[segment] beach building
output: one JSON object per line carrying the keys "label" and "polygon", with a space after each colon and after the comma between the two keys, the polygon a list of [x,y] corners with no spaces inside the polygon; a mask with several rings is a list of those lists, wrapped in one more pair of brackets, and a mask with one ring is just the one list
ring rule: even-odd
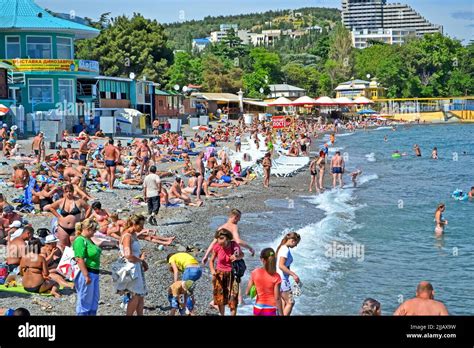
{"label": "beach building", "polygon": [[291,99],[295,99],[306,95],[306,93],[305,89],[290,85],[286,84],[271,84],[273,85],[269,85],[270,93],[267,97],[273,99],[275,99],[281,97],[285,97]]}
{"label": "beach building", "polygon": [[170,118],[175,118],[179,116],[179,114],[183,114],[186,112],[183,108],[185,97],[181,94],[174,91],[168,91],[156,89],[154,97],[155,101],[155,113],[160,122],[165,121]]}
{"label": "beach building", "polygon": [[335,88],[336,94],[336,98],[343,97],[351,98],[364,97],[375,100],[376,99],[383,98],[385,95],[385,89],[379,84],[375,78],[370,81],[356,79],[344,82],[340,84]]}
{"label": "beach building", "polygon": [[8,81],[8,99],[0,99],[1,103],[22,105],[26,113],[55,109],[58,103],[70,103],[71,110],[76,114],[76,86],[79,78],[97,76],[99,72],[99,65],[97,61],[75,59],[74,50],[74,41],[78,39],[93,38],[99,34],[99,30],[80,24],[53,16],[30,0],[0,0],[0,59],[3,69],[7,71]]}

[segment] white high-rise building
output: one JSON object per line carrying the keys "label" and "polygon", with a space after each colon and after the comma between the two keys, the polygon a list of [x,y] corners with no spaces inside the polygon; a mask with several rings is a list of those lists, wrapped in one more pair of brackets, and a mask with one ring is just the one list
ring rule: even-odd
{"label": "white high-rise building", "polygon": [[399,36],[408,36],[414,33],[418,36],[439,32],[443,33],[443,27],[431,23],[417,12],[409,6],[397,3],[389,4],[384,0],[342,0],[342,16],[343,24],[352,31],[352,36],[355,47],[367,47],[367,40],[375,39],[394,44],[404,42]]}

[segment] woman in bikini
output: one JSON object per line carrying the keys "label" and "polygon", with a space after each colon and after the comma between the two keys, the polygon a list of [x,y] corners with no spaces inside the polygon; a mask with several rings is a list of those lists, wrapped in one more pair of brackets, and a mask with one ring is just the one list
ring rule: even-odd
{"label": "woman in bikini", "polygon": [[75,224],[83,220],[83,212],[85,212],[85,218],[89,218],[91,211],[90,206],[85,201],[74,194],[74,187],[71,183],[64,186],[64,197],[49,205],[44,208],[45,211],[50,211],[58,220],[57,236],[59,240],[59,246],[62,250],[65,246],[70,246],[72,241],[74,240],[75,228]]}
{"label": "woman in bikini", "polygon": [[40,187],[40,191],[37,192],[33,191],[33,200],[32,198],[33,203],[38,204],[39,204],[40,208],[40,211],[44,211],[44,208],[48,205],[49,205],[53,203],[53,196],[56,192],[59,189],[52,184],[45,182],[43,182]]}
{"label": "woman in bikini", "polygon": [[40,253],[40,242],[37,240],[33,240],[29,244],[26,255],[21,259],[20,266],[20,274],[22,277],[22,285],[26,291],[34,293],[46,293],[50,291],[53,296],[59,299],[58,287],[57,283],[51,280],[50,277],[48,267],[45,258]]}
{"label": "woman in bikini", "polygon": [[99,225],[99,227],[98,231],[101,233],[106,235],[109,223],[110,214],[104,209],[102,209],[101,202],[97,201],[91,205],[92,213],[91,211],[91,216],[96,220]]}
{"label": "woman in bikini", "polygon": [[319,158],[317,157],[318,156],[314,157],[310,164],[309,171],[310,169],[311,180],[309,188],[309,192],[313,192],[312,191],[314,185],[316,192],[318,192],[319,194],[320,191],[318,183],[318,179],[317,179],[319,167],[317,163],[318,163]]}
{"label": "woman in bikini", "polygon": [[444,228],[448,223],[448,221],[443,218],[443,213],[445,210],[445,205],[444,203],[440,203],[437,207],[435,214],[435,224],[436,222],[435,233],[437,235],[442,235],[444,232]]}

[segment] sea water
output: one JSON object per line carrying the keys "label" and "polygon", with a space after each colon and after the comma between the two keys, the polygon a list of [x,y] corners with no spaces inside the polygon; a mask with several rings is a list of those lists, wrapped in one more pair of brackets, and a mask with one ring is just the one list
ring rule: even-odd
{"label": "sea water", "polygon": [[[455,202],[449,195],[458,188],[467,192],[474,183],[474,125],[399,126],[396,131],[385,129],[358,131],[351,136],[336,136],[336,142],[330,151],[331,157],[336,147],[346,159],[345,189],[326,190],[323,194],[308,195],[266,202],[266,212],[243,215],[240,225],[241,237],[259,251],[266,247],[276,248],[286,232],[295,231],[301,235],[301,243],[291,251],[295,260],[291,268],[297,273],[303,284],[301,296],[296,299],[294,315],[357,315],[364,298],[371,297],[381,302],[383,315],[391,315],[401,302],[414,296],[417,284],[423,280],[431,282],[435,290],[435,298],[445,303],[450,313],[456,315],[474,315],[474,207],[474,202]],[[434,212],[439,202],[447,203],[444,217],[449,222],[441,239],[434,236]],[[363,171],[358,180],[358,187],[353,188],[348,173],[357,168]],[[258,255],[252,258],[245,252],[249,271],[260,265]],[[240,314],[252,314],[251,300],[246,299],[246,304],[238,308]],[[295,177],[305,189],[309,184],[309,174]],[[415,143],[421,147],[422,157],[415,157],[412,148]],[[430,158],[432,147],[438,147],[438,161]],[[390,156],[396,150],[408,154],[395,160]],[[213,227],[225,222],[225,217],[216,217],[212,223]],[[250,273],[248,271],[242,285],[244,290]]]}

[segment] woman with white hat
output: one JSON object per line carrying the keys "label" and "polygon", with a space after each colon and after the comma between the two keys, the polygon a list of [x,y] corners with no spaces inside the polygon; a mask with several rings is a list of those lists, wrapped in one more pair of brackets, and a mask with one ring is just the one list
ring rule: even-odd
{"label": "woman with white hat", "polygon": [[59,242],[58,238],[52,234],[49,234],[42,240],[43,246],[41,249],[40,254],[45,258],[50,278],[56,282],[61,286],[65,287],[74,288],[74,283],[68,282],[65,279],[61,274],[57,273],[57,266],[59,265],[62,255],[61,249],[57,247],[57,242]]}

